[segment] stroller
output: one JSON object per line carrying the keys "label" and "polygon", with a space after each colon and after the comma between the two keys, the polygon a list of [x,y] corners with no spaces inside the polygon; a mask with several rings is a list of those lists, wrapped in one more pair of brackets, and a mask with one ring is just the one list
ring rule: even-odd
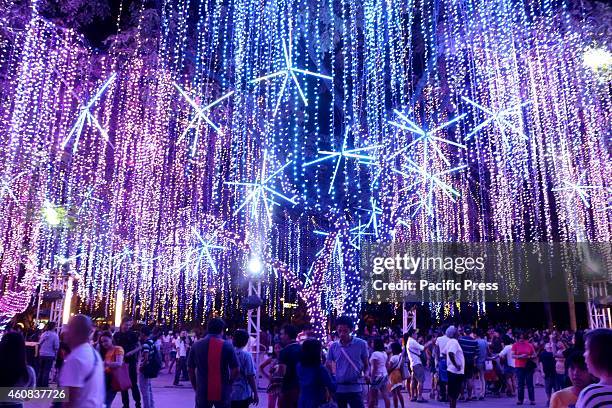
{"label": "stroller", "polygon": [[503,375],[498,361],[494,360],[485,360],[485,381],[487,385],[486,388],[488,393],[496,397],[500,397],[503,385]]}

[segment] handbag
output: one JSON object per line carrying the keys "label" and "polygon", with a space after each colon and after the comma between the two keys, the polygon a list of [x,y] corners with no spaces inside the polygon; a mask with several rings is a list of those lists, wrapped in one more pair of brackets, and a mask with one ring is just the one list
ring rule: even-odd
{"label": "handbag", "polygon": [[425,354],[422,352],[418,354],[416,353],[411,350],[409,350],[409,352],[420,359],[422,365],[425,367],[427,363],[427,359]]}
{"label": "handbag", "polygon": [[537,367],[537,365],[532,359],[528,359],[525,365],[526,370],[530,371],[534,371]]}
{"label": "handbag", "polygon": [[132,386],[129,374],[128,364],[124,363],[121,366],[116,368],[111,371],[111,386],[112,390],[117,392],[129,390]]}

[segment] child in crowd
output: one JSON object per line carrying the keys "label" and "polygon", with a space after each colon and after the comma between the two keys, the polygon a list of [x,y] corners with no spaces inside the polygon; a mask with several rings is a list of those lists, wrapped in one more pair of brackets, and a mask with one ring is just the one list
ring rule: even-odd
{"label": "child in crowd", "polygon": [[257,388],[255,380],[255,367],[251,353],[245,350],[249,337],[248,333],[243,330],[237,330],[233,337],[233,342],[239,367],[239,376],[232,382],[231,405],[232,408],[248,408],[251,403],[257,405],[259,401]]}
{"label": "child in crowd", "polygon": [[398,406],[404,407],[405,405],[402,393],[401,393],[403,386],[403,380],[401,370],[403,363],[403,357],[401,344],[395,342],[390,345],[391,352],[392,354],[388,362],[389,382],[389,388],[393,398],[394,408],[398,408]]}

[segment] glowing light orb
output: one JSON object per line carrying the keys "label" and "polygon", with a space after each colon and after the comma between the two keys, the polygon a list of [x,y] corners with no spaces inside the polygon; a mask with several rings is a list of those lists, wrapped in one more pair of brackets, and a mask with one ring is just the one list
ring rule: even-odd
{"label": "glowing light orb", "polygon": [[60,212],[48,201],[44,203],[42,211],[43,219],[51,226],[58,226],[61,222],[61,217]]}
{"label": "glowing light orb", "polygon": [[259,258],[255,257],[254,257],[249,260],[249,261],[247,265],[247,269],[250,275],[253,276],[259,276],[262,274],[263,270],[263,264]]}
{"label": "glowing light orb", "polygon": [[608,67],[612,65],[612,54],[607,49],[603,48],[590,48],[584,52],[583,59],[583,66],[596,70]]}

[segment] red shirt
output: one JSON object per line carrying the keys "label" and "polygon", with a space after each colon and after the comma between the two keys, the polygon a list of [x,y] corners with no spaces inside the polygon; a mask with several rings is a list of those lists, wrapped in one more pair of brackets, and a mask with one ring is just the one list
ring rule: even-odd
{"label": "red shirt", "polygon": [[515,368],[524,368],[529,358],[520,358],[515,356],[520,355],[534,355],[535,351],[533,347],[529,342],[520,340],[522,341],[517,342],[513,344],[511,349],[515,360]]}

